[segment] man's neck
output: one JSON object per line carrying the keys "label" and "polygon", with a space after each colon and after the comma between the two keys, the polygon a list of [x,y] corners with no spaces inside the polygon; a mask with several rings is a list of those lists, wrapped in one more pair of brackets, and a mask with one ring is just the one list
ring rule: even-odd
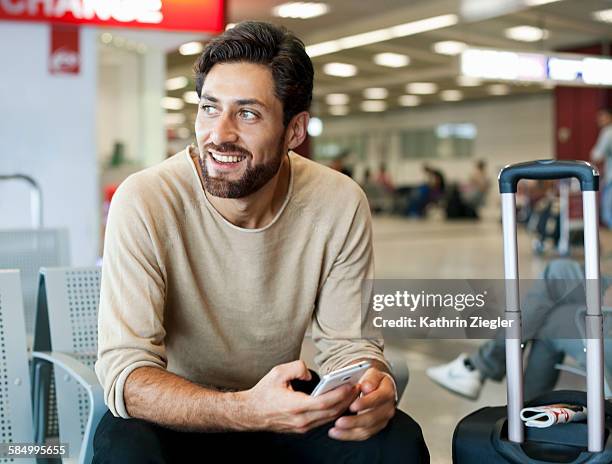
{"label": "man's neck", "polygon": [[[291,172],[289,157],[285,155],[282,160],[281,165],[276,175],[260,189],[254,193],[246,197],[234,199],[217,197],[210,194],[204,189],[205,195],[214,208],[229,222],[239,227],[249,229],[259,229],[271,223],[282,207],[288,194]],[[197,165],[198,173],[203,176],[198,161]]]}

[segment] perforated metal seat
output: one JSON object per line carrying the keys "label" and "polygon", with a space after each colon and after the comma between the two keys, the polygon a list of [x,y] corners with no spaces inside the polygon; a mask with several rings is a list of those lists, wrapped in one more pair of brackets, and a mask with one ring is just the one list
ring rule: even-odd
{"label": "perforated metal seat", "polygon": [[[103,399],[103,393],[93,370],[97,351],[97,320],[100,286],[100,269],[95,267],[81,268],[45,268],[41,270],[41,299],[40,304],[45,306],[39,313],[48,314],[49,340],[52,351],[35,351],[32,356],[39,362],[51,362],[55,369],[55,386],[59,424],[59,435],[61,443],[68,443],[73,455],[69,462],[89,463],[93,456],[93,436],[98,423],[106,409]],[[42,407],[35,404],[35,409]]]}
{"label": "perforated metal seat", "polygon": [[0,230],[0,269],[20,269],[21,277],[25,315],[26,330],[29,336],[33,334],[38,286],[38,275],[41,267],[50,266],[69,266],[69,246],[68,231],[64,229],[20,229],[18,230]]}
{"label": "perforated metal seat", "polygon": [[[29,376],[25,324],[23,313],[23,302],[19,270],[0,270],[0,356],[2,360],[0,364],[0,443],[32,443],[33,439],[32,416],[30,397],[30,380]],[[0,458],[0,463],[22,463],[35,464],[35,459],[26,459]]]}

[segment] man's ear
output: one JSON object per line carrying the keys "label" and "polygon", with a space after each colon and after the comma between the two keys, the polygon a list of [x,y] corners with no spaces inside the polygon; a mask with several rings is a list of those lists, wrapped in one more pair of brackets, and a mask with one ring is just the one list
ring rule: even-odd
{"label": "man's ear", "polygon": [[308,112],[304,111],[297,114],[291,119],[288,125],[286,133],[286,138],[289,149],[294,149],[301,145],[307,135],[307,129],[310,117]]}

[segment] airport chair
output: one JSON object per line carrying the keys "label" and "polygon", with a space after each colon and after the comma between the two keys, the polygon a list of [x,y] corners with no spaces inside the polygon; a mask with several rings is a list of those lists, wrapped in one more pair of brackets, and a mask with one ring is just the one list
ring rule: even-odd
{"label": "airport chair", "polygon": [[19,269],[21,273],[26,329],[28,336],[28,347],[31,349],[34,326],[39,268],[47,266],[69,266],[69,244],[68,231],[64,229],[17,229],[15,230],[0,230],[0,269]]}
{"label": "airport chair", "polygon": [[41,290],[40,313],[48,315],[49,330],[48,337],[52,351],[34,351],[32,355],[34,363],[34,406],[37,419],[45,423],[49,412],[45,403],[46,394],[44,382],[50,377],[41,374],[40,365],[50,365],[54,367],[56,396],[60,443],[68,443],[71,457],[62,461],[66,463],[90,463],[93,456],[93,438],[97,425],[107,409],[104,403],[103,392],[93,369],[97,353],[97,320],[100,286],[100,269],[96,267],[78,268],[61,267],[63,268],[45,268],[41,270],[40,286]]}
{"label": "airport chair", "polygon": [[[0,270],[0,354],[2,358],[0,365],[0,443],[33,443],[32,414],[30,399],[30,382],[27,352],[27,346],[20,275],[18,270]],[[21,462],[29,464],[35,464],[37,460],[24,458],[16,459],[0,459],[0,462]]]}
{"label": "airport chair", "polygon": [[405,359],[400,352],[389,348],[385,348],[385,356],[391,366],[392,372],[396,383],[398,398],[398,404],[405,392],[409,381],[409,370]]}

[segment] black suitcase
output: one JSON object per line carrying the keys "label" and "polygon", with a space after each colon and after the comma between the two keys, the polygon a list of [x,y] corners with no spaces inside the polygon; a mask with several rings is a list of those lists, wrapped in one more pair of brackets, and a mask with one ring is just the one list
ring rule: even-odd
{"label": "black suitcase", "polygon": [[[513,464],[580,463],[612,463],[612,404],[604,401],[603,370],[603,323],[601,310],[600,289],[598,222],[596,197],[598,189],[598,173],[589,163],[546,160],[508,166],[500,171],[499,180],[502,203],[506,289],[506,319],[517,321],[513,329],[506,329],[506,361],[508,406],[483,408],[462,419],[456,427],[453,438],[453,463],[460,464],[508,463]],[[553,391],[530,402],[529,406],[565,403],[587,406],[588,422],[561,424],[542,429],[523,427],[519,414],[523,406],[523,380],[520,307],[519,302],[515,194],[519,179],[558,179],[576,176],[580,181],[583,195],[585,267],[587,295],[586,334],[587,356],[587,392],[567,391]]]}

